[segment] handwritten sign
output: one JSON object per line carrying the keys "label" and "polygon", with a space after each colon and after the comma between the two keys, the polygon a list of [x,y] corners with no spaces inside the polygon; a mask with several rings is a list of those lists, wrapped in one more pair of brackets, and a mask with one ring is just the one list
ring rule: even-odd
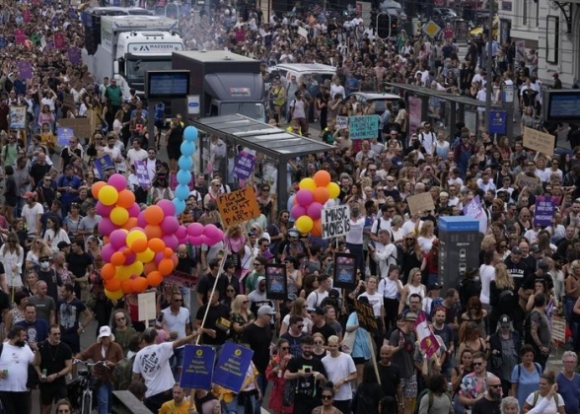
{"label": "handwritten sign", "polygon": [[27,80],[32,78],[33,76],[33,72],[31,64],[29,61],[18,61],[17,65],[19,73],[21,79],[23,79]]}
{"label": "handwritten sign", "polygon": [[351,140],[363,139],[378,138],[379,115],[363,115],[361,116],[349,116],[349,135]]}
{"label": "handwritten sign", "polygon": [[16,44],[24,44],[26,40],[26,36],[24,30],[25,29],[15,29],[14,33],[15,37]]}
{"label": "handwritten sign", "polygon": [[553,135],[532,129],[533,128],[524,127],[523,143],[524,147],[525,147],[549,156],[553,155],[555,138]]}
{"label": "handwritten sign", "polygon": [[63,118],[58,120],[58,127],[64,127],[73,129],[76,137],[81,138],[89,138],[95,130],[95,126],[91,122],[92,117],[88,117],[86,118]]}
{"label": "handwritten sign", "polygon": [[303,37],[306,38],[308,37],[308,30],[302,27],[299,27],[298,30],[298,34]]}
{"label": "handwritten sign", "polygon": [[414,195],[406,198],[409,208],[411,215],[417,215],[427,211],[434,211],[435,207],[432,196],[430,192],[427,192]]}
{"label": "handwritten sign", "polygon": [[230,342],[226,342],[223,347],[217,364],[214,370],[213,383],[223,387],[236,393],[240,392],[243,384],[254,353],[251,349]]}
{"label": "handwritten sign", "polygon": [[55,33],[53,39],[55,49],[62,50],[66,48],[65,40],[65,37],[63,33]]}
{"label": "handwritten sign", "polygon": [[223,225],[226,228],[236,225],[260,216],[261,212],[257,201],[254,189],[251,187],[245,187],[247,188],[220,195],[217,200],[217,206],[221,216]]}
{"label": "handwritten sign", "polygon": [[72,128],[60,127],[57,130],[58,144],[62,146],[65,146],[69,144],[70,140],[70,139],[74,137],[74,132]]}
{"label": "handwritten sign", "polygon": [[335,207],[327,208],[322,209],[321,223],[322,229],[322,238],[327,239],[346,235],[350,230],[350,208],[347,204]]}
{"label": "handwritten sign", "polygon": [[180,386],[183,388],[210,390],[212,381],[216,352],[212,347],[200,345],[185,345],[183,355],[183,362],[180,380]]}
{"label": "handwritten sign", "polygon": [[239,179],[245,180],[249,179],[252,174],[256,160],[255,156],[246,152],[240,152],[236,157],[233,173]]}
{"label": "handwritten sign", "polygon": [[358,300],[354,300],[354,305],[357,315],[360,326],[366,330],[371,333],[378,333],[378,327],[377,323],[372,306],[366,303],[361,302]]}
{"label": "handwritten sign", "polygon": [[148,172],[147,167],[147,160],[140,161],[136,160],[134,163],[139,186],[144,189],[149,189],[151,185],[151,179]]}
{"label": "handwritten sign", "polygon": [[335,124],[337,129],[340,130],[348,128],[348,117],[346,116],[337,116],[336,118],[336,122]]}

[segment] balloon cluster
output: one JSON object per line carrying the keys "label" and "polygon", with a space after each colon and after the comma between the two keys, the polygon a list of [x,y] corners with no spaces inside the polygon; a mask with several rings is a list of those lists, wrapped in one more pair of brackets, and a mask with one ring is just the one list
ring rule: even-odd
{"label": "balloon cluster", "polygon": [[208,224],[204,226],[200,223],[195,222],[188,225],[187,227],[181,226],[176,233],[176,235],[180,243],[188,242],[195,246],[200,246],[204,244],[209,246],[213,246],[223,240],[224,232],[213,224]]}
{"label": "balloon cluster", "polygon": [[299,186],[299,190],[296,194],[294,200],[294,205],[291,212],[292,216],[295,220],[295,227],[301,233],[305,234],[310,232],[314,236],[322,236],[321,216],[324,205],[329,199],[334,199],[338,197],[340,193],[340,189],[337,183],[331,182],[331,175],[326,171],[322,170],[315,173],[314,178],[305,178],[300,181]]}
{"label": "balloon cluster", "polygon": [[178,171],[176,177],[178,184],[175,190],[175,198],[172,200],[175,207],[176,214],[180,214],[185,211],[186,203],[185,203],[190,193],[189,184],[192,180],[191,170],[194,164],[192,156],[196,150],[196,146],[195,141],[198,136],[198,130],[192,126],[188,126],[184,131],[184,140],[181,145],[180,149],[182,154],[178,161],[179,170]]}

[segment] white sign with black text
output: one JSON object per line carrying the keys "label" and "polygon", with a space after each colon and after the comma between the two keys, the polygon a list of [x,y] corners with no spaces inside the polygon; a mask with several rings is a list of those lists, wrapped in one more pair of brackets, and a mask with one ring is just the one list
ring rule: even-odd
{"label": "white sign with black text", "polygon": [[347,204],[335,207],[327,208],[322,209],[321,225],[322,223],[322,239],[328,239],[346,235],[350,230],[350,208]]}

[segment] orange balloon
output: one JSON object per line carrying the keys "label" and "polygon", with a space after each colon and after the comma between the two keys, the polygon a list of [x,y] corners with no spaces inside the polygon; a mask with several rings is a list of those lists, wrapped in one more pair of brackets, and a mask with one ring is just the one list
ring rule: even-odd
{"label": "orange balloon", "polygon": [[148,283],[146,278],[142,277],[138,277],[134,279],[129,279],[131,280],[133,289],[135,293],[141,293],[145,291],[148,287]]}
{"label": "orange balloon", "polygon": [[159,238],[151,238],[148,243],[148,247],[154,252],[156,253],[163,252],[166,247],[164,241]]}
{"label": "orange balloon", "polygon": [[[330,175],[327,171],[323,170],[318,170],[315,174],[313,178],[315,182],[318,187],[325,187],[329,184],[331,180],[331,176]],[[119,205],[118,201],[116,205]]]}
{"label": "orange balloon", "polygon": [[108,236],[104,236],[103,239],[103,245],[109,244],[109,238]]}
{"label": "orange balloon", "polygon": [[158,225],[163,221],[164,217],[164,213],[161,207],[154,205],[155,206],[150,206],[145,209],[144,214],[144,218],[147,223],[153,225]]}
{"label": "orange balloon", "polygon": [[156,271],[155,271],[148,274],[146,279],[149,286],[157,287],[163,281],[163,277],[160,272]]}
{"label": "orange balloon", "polygon": [[315,221],[314,220],[314,225],[310,232],[313,236],[319,237],[322,236],[322,227],[321,220],[319,219]]}
{"label": "orange balloon", "polygon": [[169,248],[170,247],[165,247],[164,251],[163,249],[163,255],[166,256],[164,257],[169,259],[173,256],[174,252],[173,249]]}
{"label": "orange balloon", "polygon": [[324,204],[328,201],[329,197],[329,192],[327,188],[325,187],[317,187],[313,192],[314,197],[314,201]]}
{"label": "orange balloon", "polygon": [[133,284],[131,279],[126,279],[121,282],[121,289],[123,290],[124,294],[130,294],[134,293]]}
{"label": "orange balloon", "polygon": [[176,257],[178,256],[174,254],[171,258],[174,264],[174,266],[178,266],[177,265],[179,261],[178,257]]}
{"label": "orange balloon", "polygon": [[127,221],[121,228],[125,229],[130,231],[131,230],[138,226],[138,222],[137,218],[131,217],[127,220]]}
{"label": "orange balloon", "polygon": [[122,283],[119,279],[115,278],[105,281],[105,286],[107,290],[112,291],[116,291],[120,289],[121,289]]}
{"label": "orange balloon", "polygon": [[157,270],[157,263],[156,265],[155,261],[151,261],[151,262],[144,264],[144,269],[143,273],[146,275],[147,275],[152,272]]}
{"label": "orange balloon", "polygon": [[134,193],[127,189],[120,191],[119,194],[118,199],[116,203],[116,206],[121,207],[128,209],[135,203],[135,197]]}
{"label": "orange balloon", "polygon": [[110,263],[107,263],[102,267],[101,272],[101,278],[106,281],[114,278],[116,274],[116,269],[114,265]]}
{"label": "orange balloon", "polygon": [[146,225],[144,230],[146,235],[149,240],[156,238],[160,239],[163,235],[163,231],[159,225]]}
{"label": "orange balloon", "polygon": [[94,198],[97,199],[98,199],[98,194],[99,192],[107,183],[103,181],[98,181],[93,184],[91,188],[91,192]]}
{"label": "orange balloon", "polygon": [[166,276],[170,274],[173,270],[175,265],[174,264],[173,260],[169,259],[163,259],[159,262],[158,267],[158,271],[162,274],[160,275]]}
{"label": "orange balloon", "polygon": [[[111,257],[111,264],[115,266],[122,266],[125,262],[126,259],[124,254],[122,252],[116,251]],[[115,289],[110,289],[108,290],[114,291],[119,290],[119,288]]]}
{"label": "orange balloon", "polygon": [[132,252],[133,251],[129,248],[127,247],[122,250],[122,253],[126,256],[130,255]]}
{"label": "orange balloon", "polygon": [[145,251],[148,247],[148,245],[147,240],[143,239],[138,239],[133,242],[131,246],[131,250],[136,253],[140,253]]}

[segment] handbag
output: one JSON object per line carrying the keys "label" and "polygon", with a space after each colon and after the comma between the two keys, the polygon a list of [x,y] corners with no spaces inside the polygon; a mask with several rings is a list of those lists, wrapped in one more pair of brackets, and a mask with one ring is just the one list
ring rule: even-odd
{"label": "handbag", "polygon": [[296,380],[287,380],[284,385],[283,392],[283,406],[288,407],[290,407],[294,405],[295,396],[296,390]]}
{"label": "handbag", "polygon": [[351,331],[353,332],[346,332],[344,336],[341,344],[342,346],[342,352],[343,352],[347,354],[351,354],[353,350],[356,337],[356,331]]}

